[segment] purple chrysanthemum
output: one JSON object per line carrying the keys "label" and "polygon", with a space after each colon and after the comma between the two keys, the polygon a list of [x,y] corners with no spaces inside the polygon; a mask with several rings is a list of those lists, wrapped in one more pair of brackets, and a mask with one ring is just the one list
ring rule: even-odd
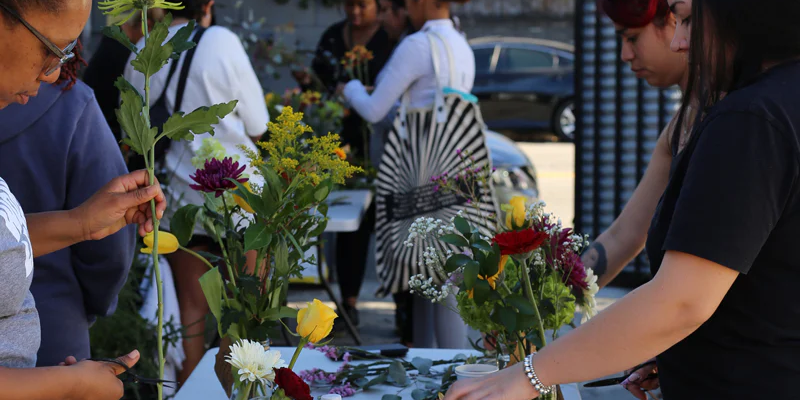
{"label": "purple chrysanthemum", "polygon": [[203,169],[196,170],[195,175],[189,177],[198,184],[189,185],[192,189],[210,193],[214,192],[216,197],[220,196],[226,191],[230,189],[235,189],[236,185],[228,179],[232,179],[242,183],[248,182],[248,178],[240,178],[246,167],[245,165],[240,165],[231,158],[226,157],[221,161],[213,158],[205,162]]}

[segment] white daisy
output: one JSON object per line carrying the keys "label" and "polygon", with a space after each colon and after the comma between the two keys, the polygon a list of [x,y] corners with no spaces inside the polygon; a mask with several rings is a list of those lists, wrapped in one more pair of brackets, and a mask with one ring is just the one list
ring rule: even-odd
{"label": "white daisy", "polygon": [[285,367],[286,365],[285,361],[280,358],[281,354],[277,351],[266,351],[261,343],[243,339],[231,346],[231,353],[226,357],[226,361],[238,370],[241,382],[247,381],[252,382],[258,381],[263,384],[274,381],[275,377],[275,369]]}

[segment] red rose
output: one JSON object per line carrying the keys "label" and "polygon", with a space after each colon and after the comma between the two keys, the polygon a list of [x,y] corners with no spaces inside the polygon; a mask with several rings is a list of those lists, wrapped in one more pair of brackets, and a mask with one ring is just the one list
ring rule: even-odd
{"label": "red rose", "polygon": [[536,232],[531,228],[520,231],[512,231],[498,234],[493,238],[493,242],[497,243],[501,250],[501,255],[514,255],[528,253],[540,247],[549,236],[543,232]]}
{"label": "red rose", "polygon": [[287,396],[295,400],[313,400],[310,394],[310,388],[306,383],[289,368],[281,368],[276,371],[275,383],[284,391]]}

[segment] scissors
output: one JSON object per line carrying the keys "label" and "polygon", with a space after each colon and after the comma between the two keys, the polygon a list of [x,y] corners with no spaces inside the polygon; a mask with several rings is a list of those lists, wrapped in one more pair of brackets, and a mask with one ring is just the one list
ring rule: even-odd
{"label": "scissors", "polygon": [[[620,384],[630,377],[632,373],[644,367],[651,365],[655,365],[657,363],[654,361],[650,361],[639,365],[633,368],[630,373],[622,376],[621,377],[599,380],[587,383],[582,386],[590,388],[600,387],[611,386]],[[651,373],[642,380],[643,381],[650,380],[658,377],[658,373]]]}
{"label": "scissors", "polygon": [[172,381],[159,379],[147,378],[142,377],[133,372],[132,368],[128,367],[125,363],[117,359],[101,358],[88,358],[89,361],[113,363],[124,368],[127,375],[125,379],[120,379],[124,382],[131,382],[145,384],[156,385],[160,383],[165,387],[174,388],[173,385],[179,383],[176,381]]}

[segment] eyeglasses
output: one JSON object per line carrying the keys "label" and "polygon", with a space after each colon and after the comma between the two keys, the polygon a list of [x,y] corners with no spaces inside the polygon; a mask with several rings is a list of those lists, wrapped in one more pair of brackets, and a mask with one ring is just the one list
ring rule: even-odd
{"label": "eyeglasses", "polygon": [[31,33],[45,45],[55,58],[48,57],[42,69],[47,77],[60,68],[60,67],[74,58],[73,50],[76,46],[78,41],[77,39],[63,49],[58,48],[55,44],[48,39],[33,27],[16,12],[7,5],[0,1],[0,6],[13,17],[20,21]]}

